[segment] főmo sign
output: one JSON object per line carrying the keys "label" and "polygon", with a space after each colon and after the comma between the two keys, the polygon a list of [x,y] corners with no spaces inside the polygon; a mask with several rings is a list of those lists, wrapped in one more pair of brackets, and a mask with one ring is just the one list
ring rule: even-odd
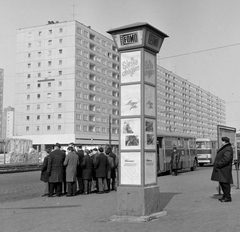
{"label": "f\u0151mo sign", "polygon": [[127,45],[131,44],[138,43],[138,34],[136,33],[130,33],[128,34],[120,35],[120,40],[121,46]]}

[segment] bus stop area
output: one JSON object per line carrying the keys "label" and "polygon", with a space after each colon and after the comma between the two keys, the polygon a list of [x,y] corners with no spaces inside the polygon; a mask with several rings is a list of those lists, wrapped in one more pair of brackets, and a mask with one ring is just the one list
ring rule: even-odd
{"label": "bus stop area", "polygon": [[100,194],[80,195],[70,198],[64,196],[60,197],[47,198],[39,196],[40,197],[12,202],[7,202],[0,204],[0,214],[1,232],[7,232],[11,231],[20,232],[24,231],[38,232],[42,231],[51,232],[57,231],[90,232],[106,232],[121,231],[128,232],[132,231],[145,232],[151,232],[162,231],[166,232],[185,231],[203,232],[208,231],[215,232],[240,231],[239,211],[240,205],[240,190],[236,188],[236,171],[233,165],[233,171],[234,185],[232,185],[232,202],[224,203],[218,201],[218,183],[210,180],[212,167],[202,167],[193,172],[190,171],[182,172],[177,176],[173,176],[169,175],[158,177],[158,181],[160,188],[160,198],[162,211],[166,211],[166,215],[155,220],[144,222],[121,222],[111,221],[112,216],[116,215],[117,195],[115,191],[105,194]]}

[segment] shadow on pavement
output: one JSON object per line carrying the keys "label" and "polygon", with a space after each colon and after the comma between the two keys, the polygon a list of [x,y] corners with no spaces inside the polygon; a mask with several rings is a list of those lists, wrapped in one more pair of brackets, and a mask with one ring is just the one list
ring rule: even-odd
{"label": "shadow on pavement", "polygon": [[171,200],[172,199],[174,195],[181,194],[181,193],[166,192],[162,193],[161,191],[160,196],[160,204],[161,210],[163,210]]}

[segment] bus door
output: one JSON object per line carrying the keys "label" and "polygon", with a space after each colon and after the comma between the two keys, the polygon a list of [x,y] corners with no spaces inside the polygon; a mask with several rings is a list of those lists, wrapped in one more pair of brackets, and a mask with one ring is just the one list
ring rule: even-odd
{"label": "bus door", "polygon": [[163,149],[164,145],[163,137],[158,137],[157,140],[157,145],[158,161],[158,172],[162,172],[165,171],[165,165],[164,167],[165,161],[164,147]]}
{"label": "bus door", "polygon": [[184,146],[184,139],[182,138],[178,138],[178,144],[177,148],[178,146],[178,151],[180,154],[179,169],[181,169],[185,167],[186,165],[187,160],[186,159],[186,152]]}
{"label": "bus door", "polygon": [[187,168],[191,166],[191,155],[189,147],[189,139],[185,138],[184,140],[184,144],[185,158],[186,162],[185,164],[185,168]]}

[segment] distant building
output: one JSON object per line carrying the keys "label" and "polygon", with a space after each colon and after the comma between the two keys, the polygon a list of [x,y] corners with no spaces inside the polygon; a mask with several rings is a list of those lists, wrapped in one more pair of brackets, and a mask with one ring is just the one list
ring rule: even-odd
{"label": "distant building", "polygon": [[4,78],[4,70],[0,68],[0,137],[2,134],[2,120],[3,104],[3,94]]}
{"label": "distant building", "polygon": [[9,106],[8,108],[4,108],[3,118],[2,123],[3,121],[2,126],[2,137],[3,139],[8,138],[12,138],[14,135],[14,108]]}
{"label": "distant building", "polygon": [[[32,139],[34,145],[43,145],[57,143],[66,144],[73,142],[80,144],[96,145],[109,143],[109,128],[111,128],[111,144],[118,144],[119,138],[119,58],[117,50],[113,41],[84,25],[76,21],[66,22],[61,23],[49,21],[47,25],[21,29],[17,29],[17,61],[15,114],[15,136]],[[111,124],[108,122],[111,116]]]}
{"label": "distant building", "polygon": [[158,67],[157,73],[158,87],[157,93],[158,101],[158,133],[163,132],[171,136],[172,133],[183,134],[188,134],[197,137],[202,137],[216,139],[217,137],[217,124],[224,125],[226,124],[226,116],[225,101],[205,90],[199,87],[171,72],[159,66]]}

